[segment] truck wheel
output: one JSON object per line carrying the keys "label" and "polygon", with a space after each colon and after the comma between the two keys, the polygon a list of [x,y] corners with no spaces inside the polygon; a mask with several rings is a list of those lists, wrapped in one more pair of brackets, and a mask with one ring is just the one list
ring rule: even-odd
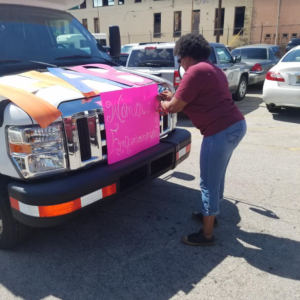
{"label": "truck wheel", "polygon": [[233,99],[236,101],[240,101],[244,99],[246,94],[248,85],[248,81],[246,77],[244,76],[242,76],[239,83],[238,87],[236,91],[233,95]]}
{"label": "truck wheel", "polygon": [[29,227],[21,223],[13,218],[11,209],[9,201],[0,194],[0,249],[10,249],[17,245],[25,239],[27,238],[32,228]]}
{"label": "truck wheel", "polygon": [[280,112],[281,108],[279,105],[279,107],[277,106],[273,107],[267,104],[266,106],[267,106],[268,111],[272,113],[273,112]]}

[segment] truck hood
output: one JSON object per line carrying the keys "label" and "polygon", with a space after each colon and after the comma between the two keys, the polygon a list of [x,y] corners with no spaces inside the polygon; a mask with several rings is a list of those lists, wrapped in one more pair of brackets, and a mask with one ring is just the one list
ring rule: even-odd
{"label": "truck hood", "polygon": [[[80,92],[67,86],[56,84],[50,84],[41,80],[34,79],[26,77],[21,73],[17,75],[15,75],[0,77],[0,85],[11,87],[31,93],[44,100],[60,110],[61,105],[71,101],[82,100],[87,98]],[[0,102],[7,99],[13,101],[10,104],[2,106],[2,111],[0,111],[0,128],[2,125],[4,119],[4,124],[15,125],[26,125],[31,123],[46,127],[47,122],[51,122],[51,118],[47,121],[48,113],[47,109],[45,117],[37,121],[33,115],[29,117],[30,113],[26,113],[26,109],[23,110],[22,108],[15,104],[13,100],[0,95]],[[82,79],[81,82],[82,82],[93,90],[101,95],[101,93],[119,90],[126,88],[133,88],[138,87],[135,85],[128,87],[120,84],[116,85],[116,82],[107,79],[103,82],[97,81],[97,76],[94,81],[92,76],[87,79]],[[144,85],[155,83],[169,85],[169,88],[174,92],[172,85],[165,80],[154,76],[144,74],[139,72],[131,71],[125,68],[117,67],[117,71],[118,71],[134,74],[149,79]],[[75,74],[67,75],[71,78],[74,78],[78,73],[78,76],[83,76],[86,74],[75,72]],[[42,73],[51,76],[55,76],[48,72]],[[61,117],[59,117],[55,120],[61,121]],[[130,74],[126,79],[130,78]],[[54,115],[52,110],[52,112],[52,118]]]}
{"label": "truck hood", "polygon": [[[55,85],[47,87],[42,87],[38,86],[39,80],[29,78],[19,75],[12,75],[8,76],[0,77],[0,84],[24,90],[34,94],[48,102],[57,108],[63,102],[85,98],[82,93],[75,91],[59,85]],[[95,91],[99,91],[100,93],[121,90],[122,88],[115,85],[113,81],[109,81],[106,83],[88,79],[81,81],[84,83]],[[139,72],[137,72],[123,68],[120,68],[122,71],[133,74],[150,79],[154,83],[160,84],[165,83],[171,84],[163,79],[153,76]],[[7,99],[0,95],[0,101]],[[42,74],[47,74],[53,76],[48,71]],[[82,75],[81,72],[77,74]]]}
{"label": "truck hood", "polygon": [[0,4],[8,4],[28,6],[46,8],[58,10],[65,11],[76,6],[78,6],[84,2],[84,0],[31,0],[21,1],[23,2],[21,5],[20,0],[0,0]]}

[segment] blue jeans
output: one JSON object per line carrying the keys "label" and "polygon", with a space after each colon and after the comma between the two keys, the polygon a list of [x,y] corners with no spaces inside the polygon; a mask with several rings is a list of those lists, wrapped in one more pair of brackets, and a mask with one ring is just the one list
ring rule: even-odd
{"label": "blue jeans", "polygon": [[210,216],[219,214],[219,204],[223,199],[224,187],[226,170],[233,152],[245,135],[247,128],[245,119],[234,124],[221,132],[203,139],[200,154],[200,185],[202,197],[202,214],[205,216]]}

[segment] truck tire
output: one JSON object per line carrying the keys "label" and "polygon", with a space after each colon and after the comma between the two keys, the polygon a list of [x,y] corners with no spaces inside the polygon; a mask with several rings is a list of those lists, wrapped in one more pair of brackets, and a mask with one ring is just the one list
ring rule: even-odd
{"label": "truck tire", "polygon": [[7,198],[0,194],[0,249],[11,249],[27,238],[30,233],[32,228],[25,225],[21,223],[13,218],[10,203]]}
{"label": "truck tire", "polygon": [[248,85],[248,81],[246,77],[242,75],[238,86],[236,91],[233,95],[233,100],[236,101],[240,101],[244,99],[246,94]]}

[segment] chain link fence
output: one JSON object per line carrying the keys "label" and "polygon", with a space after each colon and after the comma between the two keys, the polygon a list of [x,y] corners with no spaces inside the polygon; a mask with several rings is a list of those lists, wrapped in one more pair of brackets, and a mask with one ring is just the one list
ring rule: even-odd
{"label": "chain link fence", "polygon": [[[255,44],[276,44],[280,46],[282,52],[285,53],[285,48],[292,37],[300,37],[300,24],[293,24],[278,26],[265,25],[261,24],[260,26],[255,26],[247,28],[233,28],[228,26],[220,29],[207,29],[200,27],[198,33],[202,33],[209,42],[216,42],[216,35],[218,30],[220,31],[220,42],[233,48],[246,45]],[[191,32],[190,31],[154,33],[152,30],[147,33],[139,34],[132,34],[129,32],[125,35],[120,36],[122,44],[158,42],[173,42],[179,39],[180,36]],[[276,38],[276,31],[277,33],[277,41]]]}

